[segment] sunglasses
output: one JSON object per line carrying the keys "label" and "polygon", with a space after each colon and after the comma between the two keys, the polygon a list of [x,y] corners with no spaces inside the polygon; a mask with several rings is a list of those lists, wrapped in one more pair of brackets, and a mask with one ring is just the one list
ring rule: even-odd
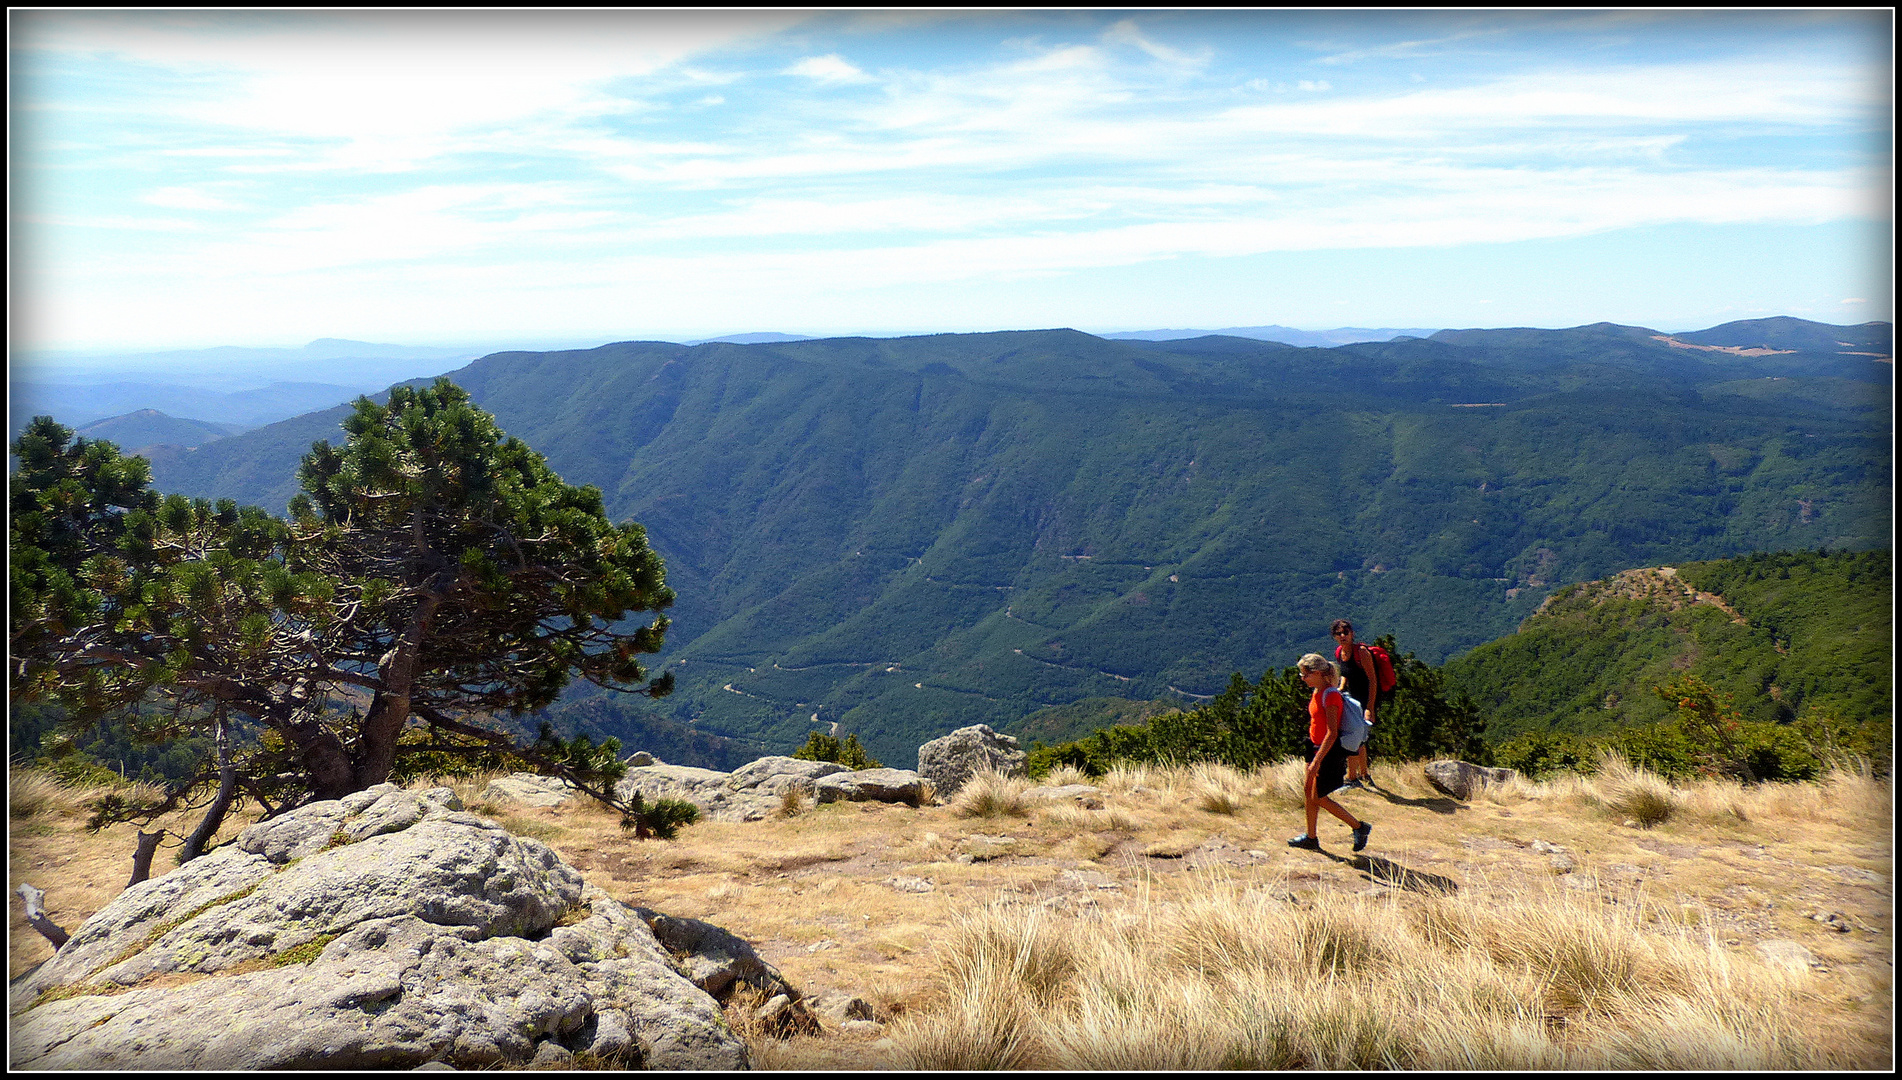
{"label": "sunglasses", "polygon": [[1331,636],[1338,638],[1352,637],[1353,631],[1338,631],[1336,632],[1332,632]]}

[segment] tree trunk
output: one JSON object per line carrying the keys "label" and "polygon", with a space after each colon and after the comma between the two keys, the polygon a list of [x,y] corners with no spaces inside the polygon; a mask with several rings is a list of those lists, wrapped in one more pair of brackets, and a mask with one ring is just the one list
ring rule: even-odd
{"label": "tree trunk", "polygon": [[201,854],[204,847],[216,833],[233,801],[238,787],[237,771],[230,758],[228,727],[225,709],[220,705],[215,720],[216,753],[219,766],[219,789],[214,801],[193,833],[187,838],[179,856],[179,864],[183,865]]}
{"label": "tree trunk", "polygon": [[301,761],[310,778],[313,792],[317,800],[339,799],[360,789],[355,784],[355,771],[341,741],[315,721],[281,728],[299,748]]}
{"label": "tree trunk", "polygon": [[150,833],[142,831],[138,832],[138,843],[134,855],[132,876],[127,884],[127,889],[149,878],[151,864],[159,843],[165,834],[163,829]]}
{"label": "tree trunk", "polygon": [[397,740],[411,711],[411,701],[417,673],[421,665],[422,644],[427,635],[429,625],[446,592],[440,589],[432,589],[424,594],[403,636],[378,666],[383,686],[376,694],[368,714],[361,723],[355,790],[361,790],[386,781],[394,767]]}

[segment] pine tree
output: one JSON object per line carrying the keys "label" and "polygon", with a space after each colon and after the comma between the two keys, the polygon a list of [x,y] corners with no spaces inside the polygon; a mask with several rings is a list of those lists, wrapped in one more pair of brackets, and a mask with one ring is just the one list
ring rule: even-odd
{"label": "pine tree", "polygon": [[[576,675],[607,688],[659,696],[672,689],[671,673],[651,679],[638,657],[662,647],[666,617],[619,630],[628,619],[671,605],[662,564],[639,525],[609,523],[597,488],[568,486],[527,446],[507,435],[446,378],[428,389],[393,388],[387,407],[359,398],[341,448],[319,441],[303,461],[288,523],[254,508],[150,493],[147,463],[38,417],[14,447],[20,465],[9,488],[14,593],[10,616],[10,692],[16,700],[57,699],[79,724],[157,698],[170,709],[145,710],[153,737],[214,730],[216,716],[238,716],[269,734],[238,768],[237,784],[259,799],[335,798],[390,779],[400,753],[480,753],[506,750],[604,800],[622,768],[610,750],[547,734],[527,746],[482,718],[546,707]],[[157,807],[119,807],[120,819],[172,810],[193,786],[186,782]],[[440,739],[399,741],[413,717]]]}

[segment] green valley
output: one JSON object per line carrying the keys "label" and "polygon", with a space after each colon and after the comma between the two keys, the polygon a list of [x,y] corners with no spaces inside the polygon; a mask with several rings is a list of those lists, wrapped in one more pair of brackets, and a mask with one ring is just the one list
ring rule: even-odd
{"label": "green valley", "polygon": [[[793,748],[834,721],[883,761],[905,764],[920,742],[972,722],[1004,727],[1048,707],[1103,697],[1195,703],[1223,692],[1232,672],[1277,669],[1325,645],[1328,621],[1343,615],[1434,664],[1511,632],[1558,588],[1638,567],[1724,558],[1757,550],[1886,548],[1891,524],[1890,369],[1858,335],[1854,351],[1687,349],[1643,328],[1598,325],[1561,331],[1459,331],[1322,350],[1221,336],[1168,342],[1109,341],[1068,330],[756,344],[628,342],[585,351],[491,354],[449,375],[508,431],[542,453],[567,482],[600,487],[611,518],[643,523],[679,597],[662,663],[679,688],[658,702],[573,692],[549,711],[637,745],[648,730],[693,754]],[[337,437],[340,409],[233,436],[155,466],[156,488],[282,508],[311,440]]]}

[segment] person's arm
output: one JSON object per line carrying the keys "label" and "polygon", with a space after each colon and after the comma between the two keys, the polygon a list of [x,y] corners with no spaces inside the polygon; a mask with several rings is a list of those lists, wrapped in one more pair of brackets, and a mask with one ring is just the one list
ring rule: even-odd
{"label": "person's arm", "polygon": [[1380,688],[1377,670],[1372,658],[1371,652],[1364,644],[1357,647],[1357,658],[1367,677],[1368,699],[1364,704],[1364,713],[1371,718],[1374,713]]}

